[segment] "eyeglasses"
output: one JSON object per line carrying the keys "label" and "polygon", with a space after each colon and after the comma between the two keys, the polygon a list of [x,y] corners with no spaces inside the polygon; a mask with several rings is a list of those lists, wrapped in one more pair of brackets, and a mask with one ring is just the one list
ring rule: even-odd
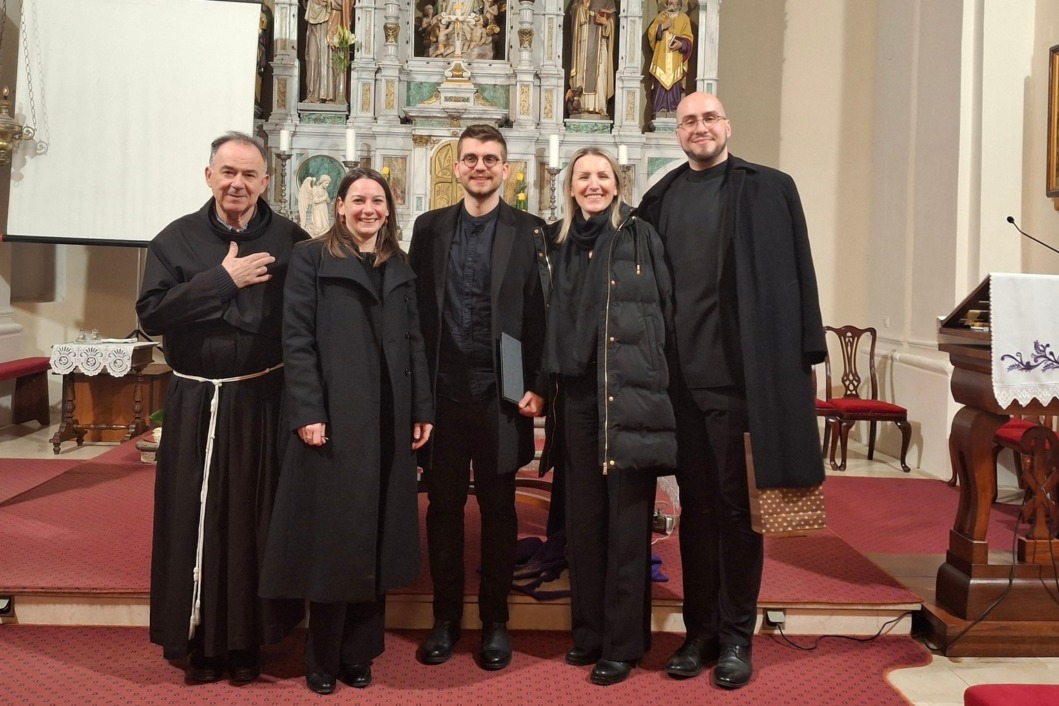
{"label": "eyeglasses", "polygon": [[478,163],[480,159],[486,168],[492,168],[502,161],[500,156],[492,154],[488,154],[481,156],[474,154],[466,154],[460,158],[460,162],[467,168],[474,168]]}
{"label": "eyeglasses", "polygon": [[726,116],[713,114],[701,116],[687,116],[680,122],[679,126],[686,130],[694,130],[701,122],[706,128],[711,128],[720,121],[727,120]]}

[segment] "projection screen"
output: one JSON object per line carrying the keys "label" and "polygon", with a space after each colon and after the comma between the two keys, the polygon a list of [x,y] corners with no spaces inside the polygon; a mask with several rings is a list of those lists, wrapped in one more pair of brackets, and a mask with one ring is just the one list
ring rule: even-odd
{"label": "projection screen", "polygon": [[203,176],[212,139],[229,130],[252,130],[259,3],[218,0],[24,0],[25,36],[30,59],[28,72],[21,50],[13,114],[19,121],[32,121],[28,81],[32,82],[38,140],[47,140],[47,150],[38,155],[33,142],[19,146],[13,158],[6,240],[142,246],[173,219],[197,209],[211,196]]}

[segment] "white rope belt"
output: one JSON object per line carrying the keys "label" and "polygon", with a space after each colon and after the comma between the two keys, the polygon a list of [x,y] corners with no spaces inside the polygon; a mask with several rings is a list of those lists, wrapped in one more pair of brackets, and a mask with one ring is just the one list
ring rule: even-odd
{"label": "white rope belt", "polygon": [[225,384],[259,378],[283,367],[281,363],[264,370],[246,375],[217,379],[211,379],[172,371],[175,376],[193,381],[213,384],[214,390],[210,405],[210,415],[200,496],[200,509],[197,536],[195,567],[193,573],[193,595],[188,640],[194,637],[196,626],[201,623],[202,568],[206,506],[210,470],[214,447],[216,425],[218,413],[220,388]]}

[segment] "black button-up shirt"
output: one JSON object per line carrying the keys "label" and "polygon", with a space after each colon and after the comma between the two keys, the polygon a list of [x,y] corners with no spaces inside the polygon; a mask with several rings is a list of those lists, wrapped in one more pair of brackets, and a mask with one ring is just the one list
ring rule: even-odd
{"label": "black button-up shirt", "polygon": [[442,310],[442,330],[436,394],[457,401],[476,401],[495,394],[495,378],[491,323],[490,271],[492,248],[496,230],[499,205],[489,213],[475,218],[462,209],[450,249],[446,277],[445,299]]}

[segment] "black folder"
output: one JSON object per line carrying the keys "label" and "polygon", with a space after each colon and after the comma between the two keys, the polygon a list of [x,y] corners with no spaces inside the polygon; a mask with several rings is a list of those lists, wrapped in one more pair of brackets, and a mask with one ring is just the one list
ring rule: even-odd
{"label": "black folder", "polygon": [[500,342],[500,366],[501,398],[518,405],[526,391],[523,366],[522,347],[519,340],[505,333],[501,333]]}

